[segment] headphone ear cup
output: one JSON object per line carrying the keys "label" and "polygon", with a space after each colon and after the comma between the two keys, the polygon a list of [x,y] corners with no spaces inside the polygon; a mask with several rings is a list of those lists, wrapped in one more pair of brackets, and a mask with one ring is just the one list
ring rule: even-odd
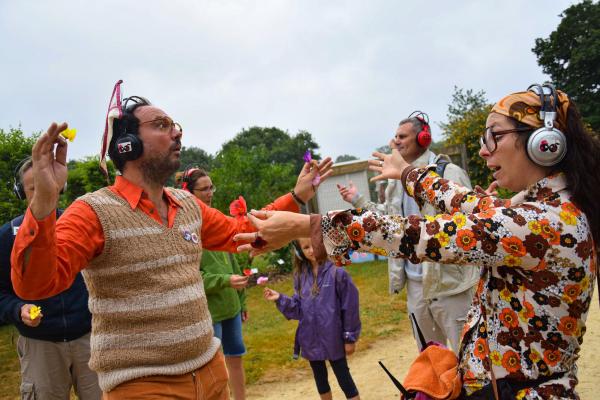
{"label": "headphone ear cup", "polygon": [[426,148],[430,145],[432,140],[431,133],[430,133],[428,125],[425,125],[422,131],[418,133],[417,138],[417,143],[422,147]]}
{"label": "headphone ear cup", "polygon": [[527,146],[527,153],[530,159],[537,165],[546,167],[558,164],[564,157],[567,151],[567,143],[565,135],[560,130],[553,128],[549,129],[544,127],[533,132],[528,139]]}
{"label": "headphone ear cup", "polygon": [[13,185],[13,191],[16,196],[19,200],[25,200],[26,198],[23,186],[20,182],[16,181],[15,181]]}
{"label": "headphone ear cup", "polygon": [[136,135],[125,133],[118,138],[115,142],[116,150],[116,154],[124,161],[132,161],[138,159],[142,155],[143,151],[143,144],[139,138]]}

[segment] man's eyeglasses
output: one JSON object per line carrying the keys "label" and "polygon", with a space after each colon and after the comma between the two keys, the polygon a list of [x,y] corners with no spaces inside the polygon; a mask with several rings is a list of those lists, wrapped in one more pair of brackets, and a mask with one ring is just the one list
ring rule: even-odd
{"label": "man's eyeglasses", "polygon": [[216,192],[217,189],[215,185],[209,185],[211,186],[201,188],[193,189],[194,192],[198,191],[201,192],[212,192],[212,193]]}
{"label": "man's eyeglasses", "polygon": [[518,128],[503,130],[496,131],[492,131],[491,127],[486,128],[484,134],[480,138],[480,146],[482,147],[485,145],[489,153],[492,154],[497,148],[497,141],[496,137],[501,136],[512,133],[523,132],[532,130],[529,128]]}
{"label": "man's eyeglasses", "polygon": [[166,117],[160,117],[150,121],[140,122],[139,125],[141,126],[147,124],[151,124],[155,128],[161,131],[166,132],[171,132],[174,128],[177,132],[182,133],[182,128],[180,124],[174,121],[170,118],[165,116]]}

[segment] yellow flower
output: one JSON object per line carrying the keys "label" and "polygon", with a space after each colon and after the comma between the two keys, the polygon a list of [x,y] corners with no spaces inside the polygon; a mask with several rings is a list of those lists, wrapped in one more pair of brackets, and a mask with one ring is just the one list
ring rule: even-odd
{"label": "yellow flower", "polygon": [[72,128],[68,128],[59,133],[61,134],[60,135],[67,139],[71,142],[75,139],[76,133],[77,132],[76,129]]}
{"label": "yellow flower", "polygon": [[450,239],[448,235],[444,232],[442,231],[435,235],[436,240],[437,238],[439,242],[442,247],[445,247],[449,245]]}
{"label": "yellow flower", "polygon": [[386,256],[388,255],[387,251],[383,248],[379,247],[373,247],[370,252],[374,254],[380,255],[382,256]]}
{"label": "yellow flower", "polygon": [[527,388],[519,391],[516,396],[516,400],[521,400],[525,399],[527,395],[530,391],[530,390],[531,389]]}
{"label": "yellow flower", "polygon": [[35,320],[41,313],[41,307],[35,305],[31,307],[29,311],[30,316],[29,314],[31,320]]}
{"label": "yellow flower", "polygon": [[508,266],[513,267],[520,266],[522,262],[521,258],[518,257],[511,254],[507,254],[504,259],[504,263]]}
{"label": "yellow flower", "polygon": [[537,220],[533,220],[528,222],[528,227],[531,231],[533,233],[537,235],[540,234],[541,230],[541,225]]}
{"label": "yellow flower", "polygon": [[585,276],[582,280],[580,284],[582,289],[582,291],[584,291],[588,290],[589,286],[589,280],[588,276]]}
{"label": "yellow flower", "polygon": [[435,221],[436,217],[437,216],[429,215],[424,215],[425,219],[429,222],[431,222]]}
{"label": "yellow flower", "polygon": [[497,351],[492,351],[489,355],[489,356],[491,360],[494,365],[501,365],[502,361],[502,357],[500,353]]}
{"label": "yellow flower", "polygon": [[565,211],[561,211],[560,214],[559,214],[562,221],[569,225],[576,225],[577,221],[576,215],[572,213]]}
{"label": "yellow flower", "polygon": [[463,214],[458,213],[453,215],[453,219],[458,228],[462,228],[464,226],[466,222],[466,218],[464,214]]}
{"label": "yellow flower", "polygon": [[476,201],[477,199],[477,197],[472,195],[468,195],[466,201],[467,203],[471,203]]}
{"label": "yellow flower", "polygon": [[509,302],[511,299],[512,295],[511,291],[505,288],[499,293],[501,298],[505,301]]}

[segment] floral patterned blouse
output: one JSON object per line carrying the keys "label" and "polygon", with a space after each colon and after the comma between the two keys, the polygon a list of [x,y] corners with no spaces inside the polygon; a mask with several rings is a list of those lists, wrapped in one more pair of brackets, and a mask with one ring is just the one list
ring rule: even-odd
{"label": "floral patterned blouse", "polygon": [[464,328],[459,363],[464,388],[469,395],[491,382],[490,363],[496,379],[537,380],[536,387],[520,390],[517,399],[552,398],[578,398],[575,389],[577,378],[576,362],[585,331],[585,323],[594,288],[595,266],[595,247],[585,215],[572,203],[564,175],[560,174],[544,178],[507,201],[479,194],[439,177],[431,168],[411,170],[406,177],[406,188],[420,205],[430,202],[441,214],[422,217],[412,216],[406,217],[381,215],[364,209],[333,212],[321,219],[321,229],[326,252],[340,265],[348,263],[352,250],[365,251],[386,256],[407,258],[415,263],[426,260],[456,264],[472,264],[481,266],[481,278]]}

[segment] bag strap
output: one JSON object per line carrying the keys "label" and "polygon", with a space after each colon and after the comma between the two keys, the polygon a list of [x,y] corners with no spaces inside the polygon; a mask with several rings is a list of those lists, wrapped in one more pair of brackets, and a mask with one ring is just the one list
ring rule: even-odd
{"label": "bag strap", "polygon": [[446,167],[446,166],[451,162],[443,158],[439,158],[436,163],[436,167],[435,171],[439,176],[443,178]]}
{"label": "bag strap", "polygon": [[[489,344],[488,339],[487,339],[490,333],[488,327],[487,320],[487,316],[485,304],[482,307],[483,318],[486,331],[485,343],[487,348],[486,357],[488,361],[491,378],[493,391],[495,400],[500,400],[497,384],[497,382],[494,371],[492,362],[490,356],[490,352],[491,350]],[[488,304],[491,304],[491,300],[489,290],[486,294]],[[486,267],[486,275],[492,272]]]}

